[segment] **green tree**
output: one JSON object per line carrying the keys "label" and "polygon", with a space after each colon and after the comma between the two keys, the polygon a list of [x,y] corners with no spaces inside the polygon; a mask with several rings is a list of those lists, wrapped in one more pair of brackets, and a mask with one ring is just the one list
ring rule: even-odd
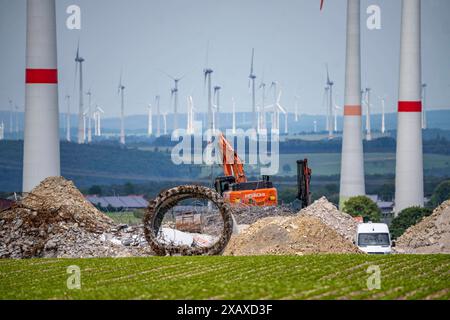
{"label": "green tree", "polygon": [[438,206],[445,201],[450,199],[450,180],[446,180],[446,181],[441,182],[435,189],[430,200],[430,204],[433,208]]}
{"label": "green tree", "polygon": [[97,185],[94,185],[89,188],[88,193],[91,195],[96,195],[100,196],[102,195],[102,191],[101,187]]}
{"label": "green tree", "polygon": [[124,192],[126,195],[130,195],[135,194],[135,186],[131,183],[129,182],[124,185]]}
{"label": "green tree", "polygon": [[420,222],[424,217],[429,216],[432,212],[432,210],[428,208],[412,207],[401,211],[398,216],[393,219],[390,228],[392,239],[396,239],[402,235],[408,228]]}
{"label": "green tree", "polygon": [[361,216],[364,218],[364,221],[380,222],[381,218],[381,211],[378,207],[376,203],[369,198],[365,196],[358,196],[348,199],[344,204],[343,211],[349,214],[354,217]]}

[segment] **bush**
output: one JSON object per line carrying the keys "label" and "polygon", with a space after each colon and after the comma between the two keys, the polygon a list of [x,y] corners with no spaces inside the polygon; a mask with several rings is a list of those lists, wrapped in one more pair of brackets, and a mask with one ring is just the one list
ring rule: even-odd
{"label": "bush", "polygon": [[393,219],[390,228],[391,235],[392,239],[396,239],[402,235],[408,228],[420,222],[424,217],[429,216],[432,212],[432,210],[427,208],[413,207],[402,210],[397,217]]}
{"label": "bush", "polygon": [[364,221],[380,222],[381,218],[381,211],[378,207],[376,203],[369,198],[365,196],[358,196],[348,199],[344,204],[343,211],[349,214],[354,217],[361,216],[364,218]]}

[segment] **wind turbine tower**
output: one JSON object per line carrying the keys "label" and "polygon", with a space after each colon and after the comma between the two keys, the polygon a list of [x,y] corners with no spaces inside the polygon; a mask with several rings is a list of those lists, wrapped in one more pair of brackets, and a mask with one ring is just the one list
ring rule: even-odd
{"label": "wind turbine tower", "polygon": [[236,106],[234,96],[232,99],[232,133],[235,134],[236,134]]}
{"label": "wind turbine tower", "polygon": [[214,124],[215,124],[214,126],[216,130],[220,130],[219,117],[220,119],[220,90],[223,89],[219,86],[215,86],[214,89],[215,107]]}
{"label": "wind turbine tower", "polygon": [[13,123],[14,111],[13,102],[10,98],[9,102],[10,110],[9,133],[12,134],[13,132]]}
{"label": "wind turbine tower", "polygon": [[0,125],[0,141],[3,140],[4,140],[4,122],[2,121]]}
{"label": "wind turbine tower", "polygon": [[71,141],[71,118],[70,101],[71,97],[70,95],[66,95],[67,106],[66,121],[66,141],[69,142]]}
{"label": "wind turbine tower", "polygon": [[85,137],[84,116],[83,93],[83,62],[86,60],[80,56],[79,51],[79,44],[78,44],[76,56],[75,61],[77,66],[76,71],[79,69],[79,99],[78,122],[78,135],[77,139],[79,144],[83,144],[85,141]]}
{"label": "wind turbine tower", "polygon": [[149,137],[151,136],[153,132],[152,119],[153,115],[152,114],[152,106],[150,103],[148,106],[148,123],[147,134]]}
{"label": "wind turbine tower", "polygon": [[257,123],[258,119],[257,118],[256,105],[256,101],[255,84],[256,76],[254,73],[254,47],[252,50],[251,64],[250,68],[249,83],[249,87],[251,84],[252,96],[252,128],[256,133],[257,127]]}
{"label": "wind turbine tower", "polygon": [[125,122],[124,103],[124,93],[125,87],[122,82],[122,75],[121,73],[118,89],[118,93],[120,94],[121,98],[121,118],[120,137],[120,144],[124,145],[125,143],[125,127],[124,120]]}
{"label": "wind turbine tower", "polygon": [[55,0],[27,0],[27,7],[26,47],[25,108],[24,146],[23,157],[23,192],[29,192],[47,177],[60,176],[60,158],[58,88],[57,53],[56,21]]}
{"label": "wind turbine tower", "polygon": [[329,97],[328,98],[328,107],[327,116],[328,114],[327,121],[327,129],[328,131],[329,139],[333,139],[333,127],[332,123],[333,105],[334,107],[333,100],[333,87],[334,83],[330,78],[329,74],[328,65],[326,66],[327,72],[327,84]]}
{"label": "wind turbine tower", "polygon": [[92,141],[92,121],[91,116],[92,112],[91,107],[91,101],[92,93],[90,89],[89,90],[86,94],[88,97],[88,103],[87,116],[88,128],[87,139],[88,143],[91,143]]}
{"label": "wind turbine tower", "polygon": [[371,127],[371,97],[370,92],[371,94],[371,90],[370,88],[366,88],[365,91],[366,97],[365,101],[366,107],[366,139],[367,141],[371,141],[372,140]]}
{"label": "wind turbine tower", "polygon": [[380,97],[381,103],[382,114],[381,125],[381,131],[382,135],[384,135],[386,131],[385,120],[385,104],[386,98],[384,97]]}
{"label": "wind turbine tower", "polygon": [[213,130],[214,126],[213,112],[212,108],[213,108],[212,94],[211,75],[214,71],[210,68],[206,67],[204,70],[204,80],[206,85],[207,83],[208,97],[208,125],[207,129],[212,130]]}
{"label": "wind turbine tower", "polygon": [[395,212],[397,214],[406,208],[417,206],[417,207],[424,207],[423,155],[422,120],[422,106],[421,87],[422,83],[421,66],[421,0],[402,0],[402,7],[400,59],[400,73],[397,136],[396,177]]}
{"label": "wind turbine tower", "polygon": [[265,106],[266,92],[266,83],[263,81],[262,81],[259,87],[261,90],[261,95],[262,93],[261,100],[261,105],[259,117],[260,118],[259,121],[260,122],[259,126],[260,132],[267,133],[266,122],[266,115],[265,110],[266,104]]}
{"label": "wind turbine tower", "polygon": [[157,116],[156,115],[157,124],[156,137],[160,137],[161,135],[161,127],[160,122],[161,118],[160,105],[160,96],[156,94],[155,101]]}
{"label": "wind turbine tower", "polygon": [[[361,84],[360,32],[360,0],[347,0],[346,52],[344,121],[343,133],[340,189],[340,208],[342,208],[345,202],[350,198],[356,196],[365,195],[365,183],[362,133]],[[323,5],[323,1],[321,1],[321,10]]]}

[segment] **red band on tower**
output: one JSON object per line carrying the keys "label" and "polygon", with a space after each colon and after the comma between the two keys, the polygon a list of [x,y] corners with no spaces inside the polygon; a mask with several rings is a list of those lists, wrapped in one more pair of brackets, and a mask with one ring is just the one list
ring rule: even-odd
{"label": "red band on tower", "polygon": [[57,69],[26,69],[26,84],[57,84],[58,82],[58,76]]}
{"label": "red band on tower", "polygon": [[361,116],[362,114],[362,110],[360,105],[356,105],[354,106],[350,105],[346,105],[344,108],[344,116]]}
{"label": "red band on tower", "polygon": [[398,104],[398,112],[422,112],[422,102],[420,101],[400,101]]}

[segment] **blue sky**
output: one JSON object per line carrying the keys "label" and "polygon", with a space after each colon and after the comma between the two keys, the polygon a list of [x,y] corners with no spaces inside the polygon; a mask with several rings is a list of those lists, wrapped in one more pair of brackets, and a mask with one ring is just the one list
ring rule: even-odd
{"label": "blue sky", "polygon": [[[301,112],[309,114],[325,114],[325,109],[322,104],[325,81],[325,64],[328,63],[331,75],[335,83],[336,100],[339,105],[343,104],[346,0],[327,1],[324,12],[319,12],[319,0],[88,0],[57,0],[58,45],[60,88],[60,110],[65,111],[64,95],[74,93],[74,58],[77,42],[81,40],[81,51],[85,60],[85,86],[92,89],[94,104],[99,104],[106,112],[106,116],[118,116],[120,108],[117,87],[121,68],[124,75],[127,114],[145,114],[147,103],[153,103],[155,94],[160,94],[163,110],[170,112],[170,90],[173,83],[160,69],[175,76],[187,74],[180,84],[180,111],[186,111],[186,96],[192,94],[197,110],[206,111],[206,96],[204,91],[202,71],[206,62],[206,46],[210,42],[209,65],[214,69],[213,83],[222,86],[223,109],[231,110],[231,97],[235,97],[238,111],[251,111],[251,98],[248,88],[248,80],[251,49],[255,48],[255,69],[258,84],[264,75],[265,82],[279,81],[283,92],[282,103],[290,112],[294,111],[294,95],[301,96]],[[388,111],[394,111],[397,98],[401,0],[362,0],[362,72],[363,86],[372,88],[374,96],[384,95],[388,96]],[[428,101],[431,109],[450,108],[450,0],[422,0],[423,80],[429,84]],[[0,40],[1,44],[0,110],[7,110],[9,97],[19,105],[23,107],[25,56],[25,0],[0,0]],[[381,7],[382,30],[369,31],[365,26],[366,9],[371,3]],[[65,22],[67,18],[66,9],[71,4],[80,5],[82,12],[82,31],[66,29]],[[374,113],[380,112],[380,102],[374,100]]]}

